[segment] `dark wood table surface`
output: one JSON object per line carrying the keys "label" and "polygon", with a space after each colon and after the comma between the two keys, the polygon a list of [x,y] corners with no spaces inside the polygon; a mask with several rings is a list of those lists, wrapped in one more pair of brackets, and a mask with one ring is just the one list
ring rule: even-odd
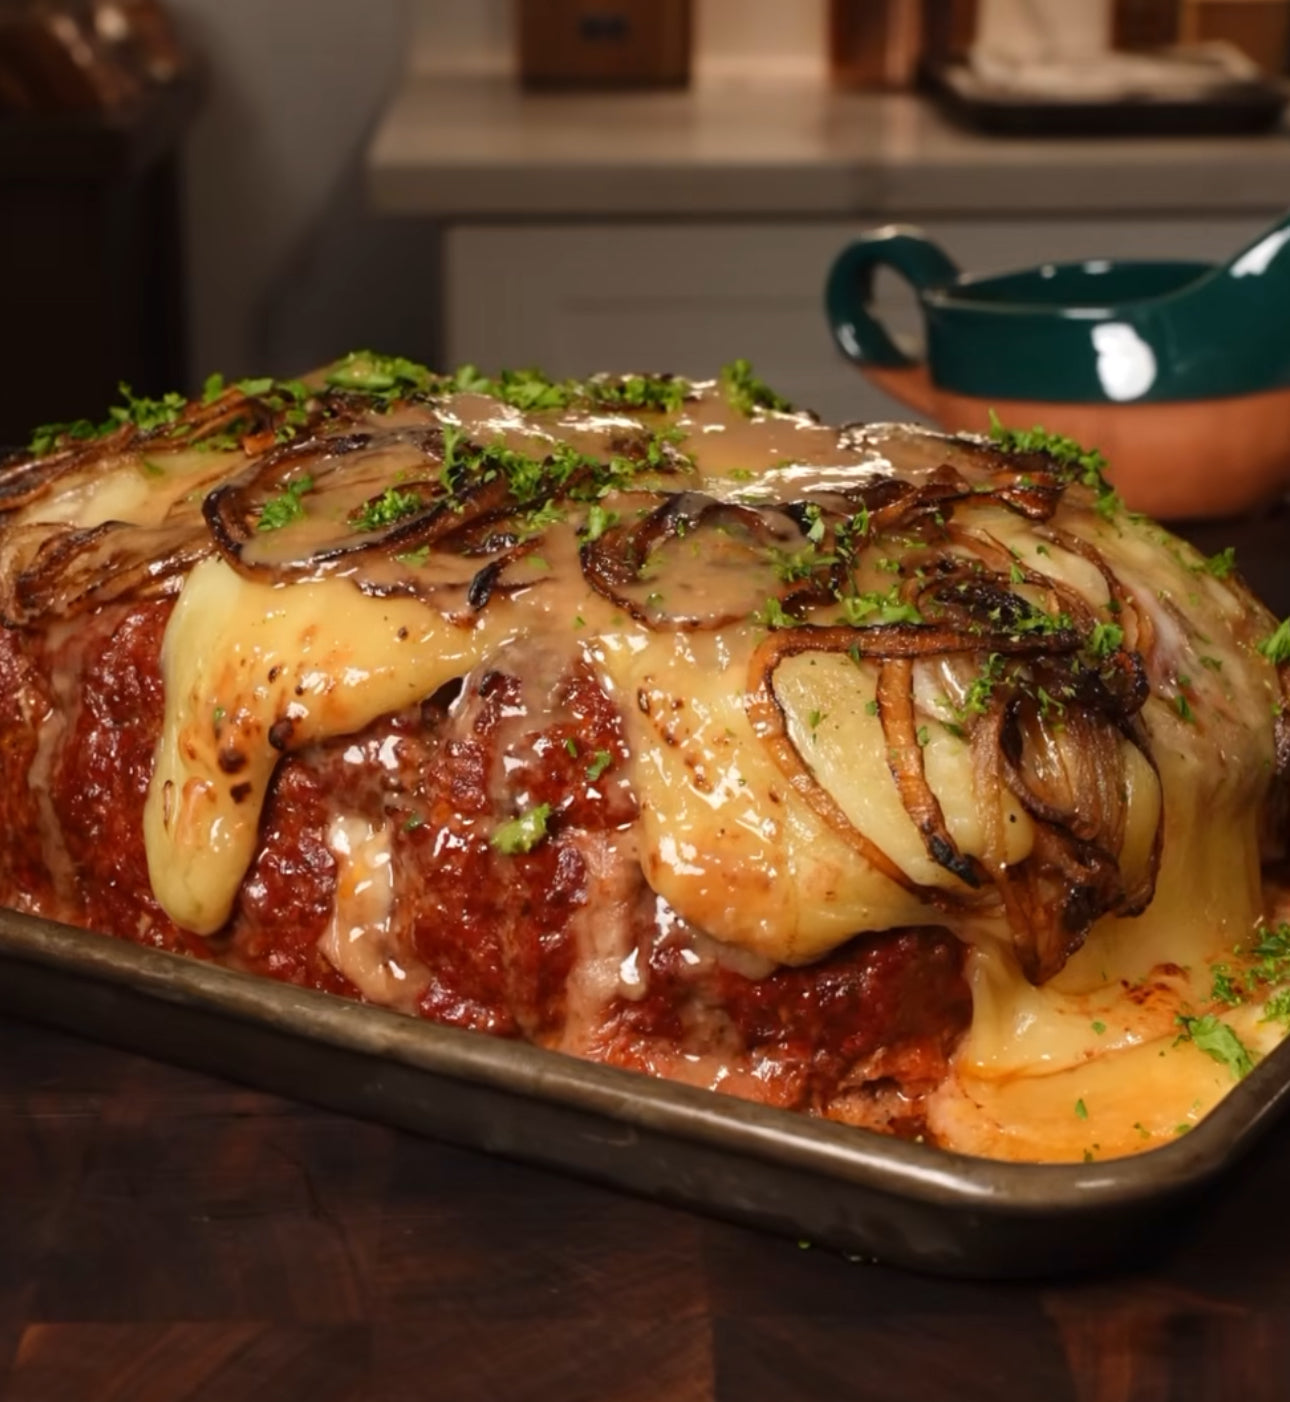
{"label": "dark wood table surface", "polygon": [[[808,1402],[854,1398],[946,1402],[1210,1402],[1290,1399],[1290,1122],[1282,1124],[1144,1255],[1096,1277],[1007,1284],[936,1279],[839,1256],[576,1181],[297,1104],[23,1023],[0,1019],[0,1397],[6,1402],[492,1402]],[[1279,613],[1290,612],[1290,535],[1280,517],[1247,529],[1197,533],[1208,550],[1235,539],[1246,570]]]}

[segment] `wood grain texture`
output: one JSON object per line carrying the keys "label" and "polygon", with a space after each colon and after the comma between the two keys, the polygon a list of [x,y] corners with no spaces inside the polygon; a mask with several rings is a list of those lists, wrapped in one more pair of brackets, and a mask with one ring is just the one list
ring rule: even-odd
{"label": "wood grain texture", "polygon": [[1008,1285],[938,1280],[845,1259],[576,1182],[304,1107],[16,1022],[0,1021],[0,1399],[15,1402],[381,1402],[503,1398],[529,1402],[809,1402],[847,1398],[963,1402],[1042,1398],[1052,1402],[1203,1402],[1222,1395],[1271,1402],[1285,1397],[1290,1361],[1290,1221],[1280,1207],[1290,1167],[1290,1123],[1215,1188],[1146,1261],[1085,1281]]}

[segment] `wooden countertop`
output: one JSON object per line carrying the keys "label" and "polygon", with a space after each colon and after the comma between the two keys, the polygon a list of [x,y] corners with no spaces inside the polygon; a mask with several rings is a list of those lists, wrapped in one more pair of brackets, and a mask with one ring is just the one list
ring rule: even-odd
{"label": "wooden countertop", "polygon": [[855,1397],[923,1402],[1148,1402],[1225,1397],[1275,1402],[1290,1374],[1290,1217],[1281,1209],[1290,1168],[1290,1123],[1283,1124],[1144,1259],[1089,1280],[1008,1285],[940,1280],[845,1259],[584,1184],[288,1102],[16,1022],[0,1019],[0,1394],[9,1402],[476,1402],[830,1402]]}
{"label": "wooden countertop", "polygon": [[804,79],[774,83],[748,78],[700,83],[682,92],[532,94],[504,76],[455,77],[414,72],[402,79],[382,117],[365,156],[369,191],[377,211],[438,218],[799,218],[1055,213],[1131,215],[1166,212],[1259,213],[1290,205],[1290,135],[1283,131],[1249,137],[1072,139],[994,138],[957,128],[928,101],[911,94],[843,93]]}

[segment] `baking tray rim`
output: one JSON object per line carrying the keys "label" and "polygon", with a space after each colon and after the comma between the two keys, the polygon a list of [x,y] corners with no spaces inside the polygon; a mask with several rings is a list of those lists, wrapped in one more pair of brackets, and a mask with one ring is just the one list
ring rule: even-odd
{"label": "baking tray rim", "polygon": [[425,1073],[582,1111],[630,1126],[928,1206],[1015,1217],[1094,1216],[1142,1205],[1152,1207],[1201,1187],[1232,1164],[1270,1123],[1290,1093],[1290,1041],[1283,1043],[1189,1132],[1172,1143],[1131,1156],[1073,1164],[1029,1164],[985,1159],[916,1143],[478,1032],[447,1027],[404,1014],[6,910],[0,910],[0,961],[22,961],[274,1031]]}

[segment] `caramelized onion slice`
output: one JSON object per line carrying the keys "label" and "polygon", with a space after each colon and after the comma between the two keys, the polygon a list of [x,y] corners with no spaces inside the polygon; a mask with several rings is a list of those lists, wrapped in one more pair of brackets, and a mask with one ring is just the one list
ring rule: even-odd
{"label": "caramelized onion slice", "polygon": [[[150,528],[108,521],[90,529],[32,526],[13,541],[0,570],[0,612],[6,625],[25,628],[43,619],[70,617],[118,598],[149,599],[178,591],[189,568],[210,553],[210,541],[199,523],[175,523]],[[25,547],[31,551],[24,561],[17,554]]]}
{"label": "caramelized onion slice", "polygon": [[800,516],[790,508],[765,508],[719,501],[695,490],[673,494],[641,518],[615,525],[581,548],[583,574],[593,589],[642,624],[653,629],[685,631],[717,628],[749,618],[774,598],[787,613],[830,598],[838,579],[827,569],[810,571],[801,577],[783,565],[784,558],[806,546]]}

